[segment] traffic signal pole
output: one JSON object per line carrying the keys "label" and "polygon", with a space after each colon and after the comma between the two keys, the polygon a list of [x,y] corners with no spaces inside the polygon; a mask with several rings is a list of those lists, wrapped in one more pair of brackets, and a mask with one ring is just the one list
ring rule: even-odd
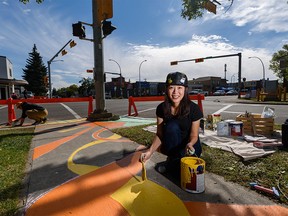
{"label": "traffic signal pole", "polygon": [[92,23],[93,31],[94,53],[94,68],[93,73],[95,88],[95,97],[96,109],[88,116],[88,120],[90,121],[105,120],[114,120],[119,119],[119,116],[112,115],[112,113],[108,113],[105,109],[105,100],[104,91],[105,87],[104,78],[104,73],[103,52],[103,48],[102,41],[103,43],[101,24],[101,19],[98,18],[103,14],[100,14],[99,16],[98,12],[102,10],[101,6],[97,4],[98,0],[92,0],[92,7],[93,25]]}
{"label": "traffic signal pole", "polygon": [[[202,58],[188,59],[187,60],[173,61],[170,62],[170,65],[177,65],[178,63],[191,61],[195,61],[197,64],[197,60],[202,59],[200,60],[209,59],[218,58],[222,58],[229,57],[238,56],[238,87],[239,89],[238,94],[238,98],[240,98],[241,81],[241,71],[242,65],[241,67],[242,57],[242,53],[236,53],[238,54],[233,54],[217,56],[210,56]],[[202,62],[204,61],[200,61]]]}
{"label": "traffic signal pole", "polygon": [[105,110],[104,89],[104,69],[103,58],[102,39],[101,24],[98,19],[98,9],[97,0],[92,0],[92,4],[93,24],[93,30],[94,50],[94,70],[93,77],[94,75],[95,88],[96,112],[100,113],[104,111]]}
{"label": "traffic signal pole", "polygon": [[64,50],[64,48],[73,40],[71,39],[55,54],[49,61],[47,61],[48,66],[48,70],[49,84],[49,97],[52,98],[52,90],[51,75],[51,64],[53,60],[57,57],[62,50]]}

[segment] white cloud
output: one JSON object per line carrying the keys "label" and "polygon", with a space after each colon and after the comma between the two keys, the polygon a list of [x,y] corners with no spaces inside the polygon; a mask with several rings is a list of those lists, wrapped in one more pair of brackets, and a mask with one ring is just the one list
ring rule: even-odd
{"label": "white cloud", "polygon": [[272,0],[260,1],[244,1],[236,0],[230,10],[224,14],[220,12],[217,18],[220,19],[229,19],[237,26],[244,26],[248,24],[253,24],[250,30],[251,31],[263,32],[267,31],[284,32],[288,32],[288,25],[284,24],[288,22],[288,18],[287,14],[288,6],[287,1]]}

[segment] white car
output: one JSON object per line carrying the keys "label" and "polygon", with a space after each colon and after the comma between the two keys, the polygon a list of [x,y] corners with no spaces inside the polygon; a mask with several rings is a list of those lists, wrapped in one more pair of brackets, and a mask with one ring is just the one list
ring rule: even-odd
{"label": "white car", "polygon": [[225,95],[225,91],[223,90],[218,90],[212,94],[215,96],[221,96]]}

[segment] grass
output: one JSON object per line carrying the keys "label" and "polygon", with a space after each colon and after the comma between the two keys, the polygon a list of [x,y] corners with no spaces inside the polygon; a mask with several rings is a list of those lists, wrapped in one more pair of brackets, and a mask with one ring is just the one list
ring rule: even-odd
{"label": "grass", "polygon": [[22,182],[25,175],[25,168],[29,152],[31,141],[33,136],[34,128],[29,128],[25,129],[21,128],[22,129],[4,130],[0,130],[0,215],[16,215],[19,209],[19,202],[20,192],[22,188]]}
{"label": "grass", "polygon": [[[236,183],[245,187],[249,187],[249,183],[255,182],[267,188],[275,187],[282,192],[279,199],[276,199],[269,195],[263,193],[263,195],[271,197],[276,203],[282,203],[288,205],[288,165],[287,161],[288,155],[288,150],[278,150],[273,154],[268,156],[245,162],[239,157],[229,152],[203,145],[203,153],[201,157],[206,161],[206,169],[207,171],[224,177],[227,181],[230,181]],[[151,144],[154,137],[154,133],[142,130],[148,125],[143,126],[138,126],[126,128],[122,128],[114,129],[113,132],[141,144],[148,146]]]}

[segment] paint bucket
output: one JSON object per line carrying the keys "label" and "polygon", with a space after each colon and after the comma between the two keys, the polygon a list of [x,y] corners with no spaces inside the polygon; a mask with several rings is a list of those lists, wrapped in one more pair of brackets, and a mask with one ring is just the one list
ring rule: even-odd
{"label": "paint bucket", "polygon": [[243,122],[237,121],[233,121],[235,122],[230,122],[229,126],[230,128],[230,135],[233,136],[243,136]]}
{"label": "paint bucket", "polygon": [[217,136],[229,136],[230,132],[229,131],[229,123],[224,121],[220,121],[222,122],[218,122],[217,125]]}
{"label": "paint bucket", "polygon": [[205,191],[205,162],[204,160],[197,157],[183,157],[181,160],[181,188],[186,191],[192,193],[201,193]]}

